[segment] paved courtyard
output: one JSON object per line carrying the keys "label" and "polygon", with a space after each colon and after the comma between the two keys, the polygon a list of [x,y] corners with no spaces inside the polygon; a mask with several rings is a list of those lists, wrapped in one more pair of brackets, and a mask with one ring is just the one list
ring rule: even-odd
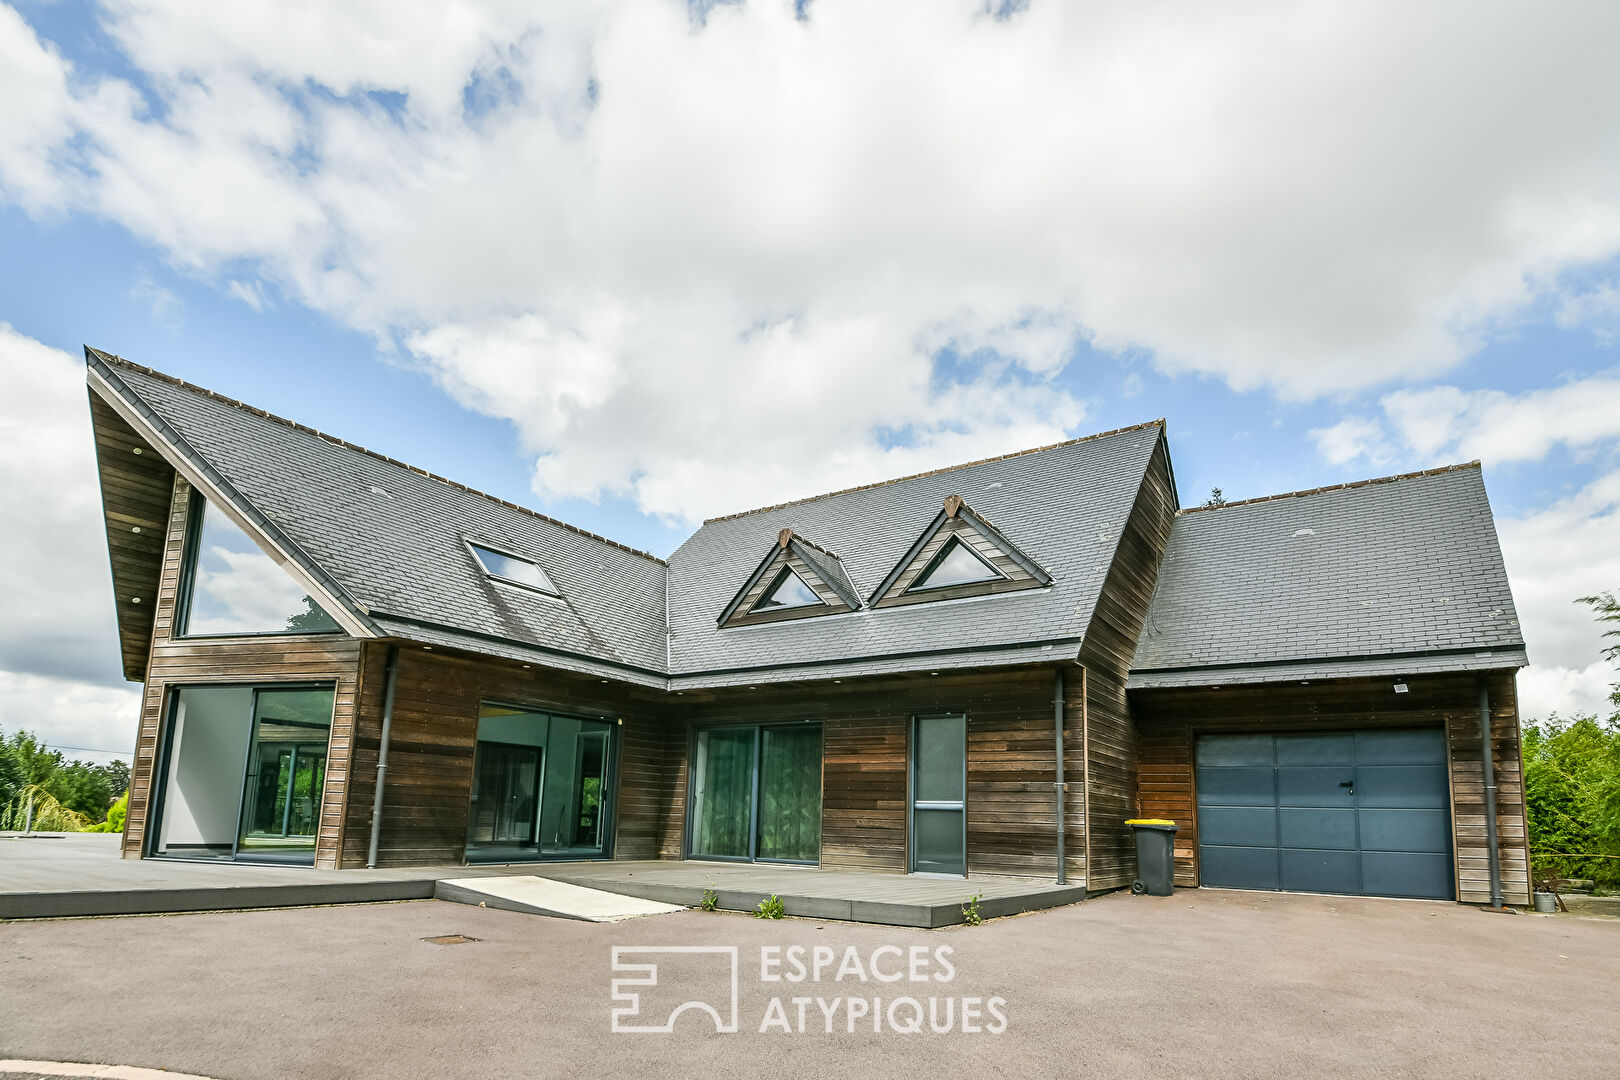
{"label": "paved courtyard", "polygon": [[[1368,1076],[1611,1075],[1620,1056],[1620,920],[1494,915],[1448,904],[1205,891],[1155,898],[1119,894],[1052,911],[937,931],[688,911],[615,924],[580,923],[430,901],[362,906],[0,924],[0,1059],[98,1062],[161,1068],[213,1077],[542,1077],[604,1072],[635,1076]],[[737,946],[739,960],[738,1033],[718,1034],[710,1016],[688,1009],[668,1034],[613,1033],[613,946]],[[661,1024],[675,1005],[702,998],[730,1017],[727,954],[664,954],[624,953],[622,964],[659,963],[662,983],[619,989],[643,997],[624,1025]],[[771,971],[784,981],[761,982],[761,949],[782,948]],[[444,946],[422,940],[455,933],[478,940]],[[929,1033],[950,1001],[949,1034]],[[920,1015],[922,1033],[896,1032]],[[790,982],[797,955],[805,981]]]}

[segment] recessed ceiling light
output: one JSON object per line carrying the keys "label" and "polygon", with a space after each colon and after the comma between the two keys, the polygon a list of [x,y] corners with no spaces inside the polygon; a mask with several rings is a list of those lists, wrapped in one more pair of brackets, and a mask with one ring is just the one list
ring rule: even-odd
{"label": "recessed ceiling light", "polygon": [[142,602],[142,598],[137,596],[131,598],[131,603],[138,604]]}
{"label": "recessed ceiling light", "polygon": [[142,530],[140,526],[135,526],[131,528],[132,533],[139,534]]}
{"label": "recessed ceiling light", "polygon": [[132,447],[132,453],[138,455],[142,454],[143,452],[142,448],[138,447]]}
{"label": "recessed ceiling light", "polygon": [[1408,686],[1403,682],[1401,683],[1395,683],[1393,687],[1394,692],[1398,694],[1403,694],[1408,692]]}

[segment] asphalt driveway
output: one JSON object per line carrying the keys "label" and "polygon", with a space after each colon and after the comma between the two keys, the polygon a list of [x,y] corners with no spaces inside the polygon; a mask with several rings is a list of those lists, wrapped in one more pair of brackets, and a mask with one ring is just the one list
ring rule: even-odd
{"label": "asphalt driveway", "polygon": [[[684,911],[620,924],[585,924],[428,901],[355,907],[0,924],[0,1058],[131,1064],[227,1078],[367,1077],[730,1076],[1440,1076],[1609,1075],[1620,1060],[1620,920],[1494,915],[1446,904],[1240,893],[1185,892],[1163,899],[1118,894],[1065,909],[937,932]],[[682,1011],[669,1033],[614,1032],[620,1027],[658,1026],[689,999],[710,1005],[724,1026],[730,1017],[728,946],[738,954],[735,1034],[699,1008]],[[720,947],[704,953],[633,951],[647,946]],[[649,963],[659,966],[659,985],[632,982]],[[479,940],[442,946],[422,939],[453,933]]]}

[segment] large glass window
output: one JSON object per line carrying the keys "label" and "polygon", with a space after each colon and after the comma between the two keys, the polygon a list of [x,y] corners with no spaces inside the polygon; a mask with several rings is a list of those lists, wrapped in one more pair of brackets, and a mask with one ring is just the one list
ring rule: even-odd
{"label": "large glass window", "polygon": [[813,592],[805,581],[790,567],[784,567],[762,597],[753,607],[752,611],[770,611],[820,605],[824,602]]}
{"label": "large glass window", "polygon": [[313,863],[317,839],[334,702],[332,688],[228,687],[184,687],[174,692],[167,746],[160,821],[152,853],[175,856]]}
{"label": "large glass window", "polygon": [[332,632],[340,629],[337,623],[281,568],[226,516],[199,495],[192,502],[192,537],[180,633],[191,636]]}
{"label": "large glass window", "polygon": [[515,556],[478,544],[469,542],[469,546],[488,575],[538,590],[554,594],[558,591],[540,566],[532,561]]}
{"label": "large glass window", "polygon": [[699,731],[695,740],[691,787],[691,856],[703,858],[813,862],[819,860],[822,799],[822,733],[819,723],[776,726],[719,727]]}
{"label": "large glass window", "polygon": [[606,855],[610,825],[611,733],[614,726],[604,721],[555,715],[511,706],[488,704],[481,706],[469,811],[467,854],[469,861],[521,861],[543,857],[586,858]]}

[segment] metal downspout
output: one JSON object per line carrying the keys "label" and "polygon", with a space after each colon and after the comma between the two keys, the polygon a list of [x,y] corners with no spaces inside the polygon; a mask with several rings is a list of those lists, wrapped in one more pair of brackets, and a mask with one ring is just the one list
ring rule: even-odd
{"label": "metal downspout", "polygon": [[388,654],[385,696],[381,728],[380,741],[367,860],[367,869],[376,867],[382,819],[382,810],[397,679],[398,645],[390,645]]}
{"label": "metal downspout", "polygon": [[1054,719],[1056,778],[1055,782],[1057,822],[1057,885],[1067,884],[1066,869],[1066,804],[1064,746],[1064,700],[1065,682],[1063,669],[1059,667],[1054,670]]}
{"label": "metal downspout", "polygon": [[1481,677],[1478,682],[1482,752],[1483,786],[1484,795],[1491,907],[1498,909],[1504,908],[1497,826],[1497,784],[1495,775],[1490,705],[1487,678]]}

